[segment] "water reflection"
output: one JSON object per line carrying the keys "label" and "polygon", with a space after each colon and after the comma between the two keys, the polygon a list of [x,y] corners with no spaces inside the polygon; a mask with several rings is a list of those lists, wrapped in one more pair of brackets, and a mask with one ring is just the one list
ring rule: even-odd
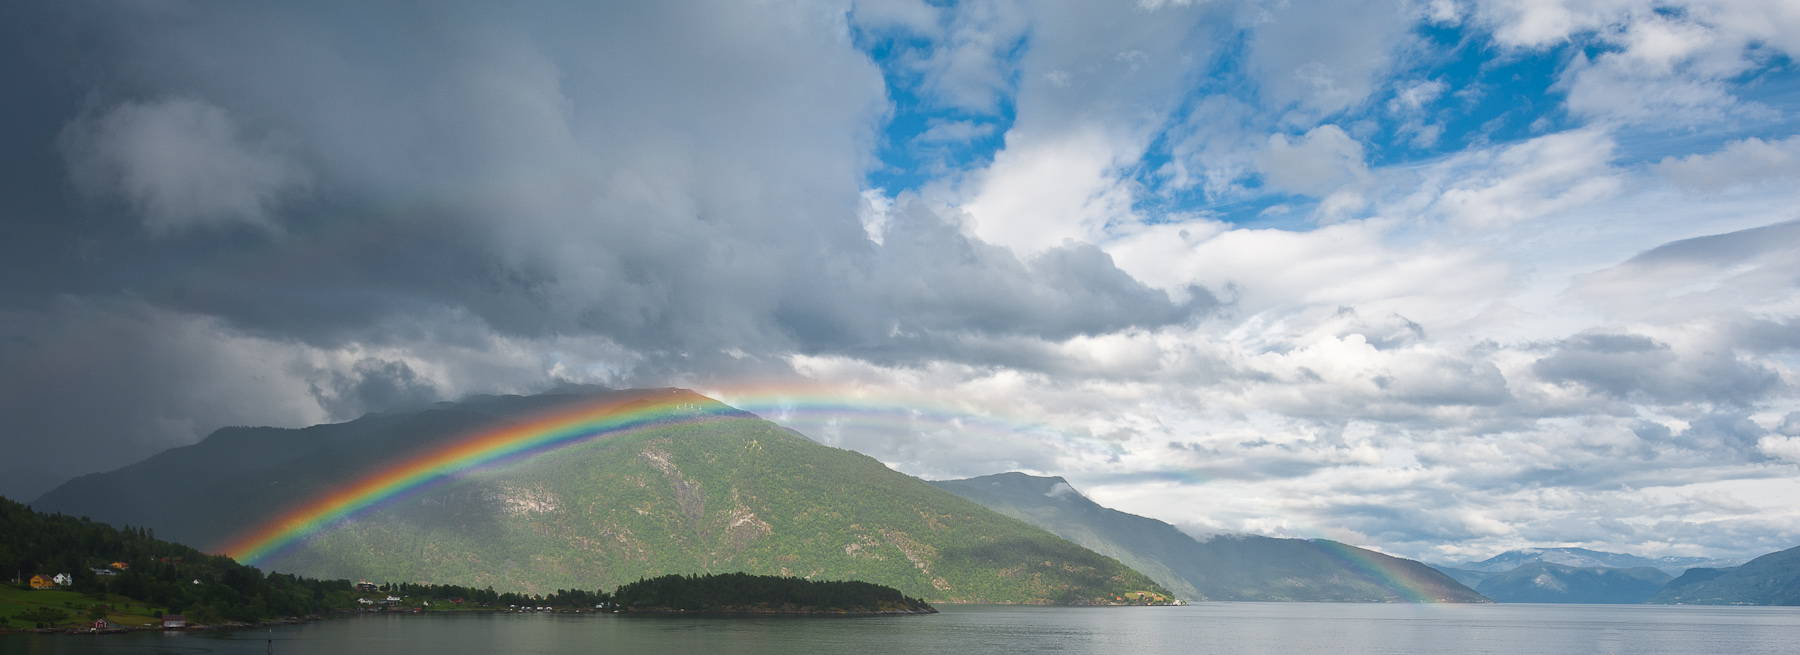
{"label": "water reflection", "polygon": [[833,619],[677,617],[622,617],[610,615],[496,614],[375,616],[339,619],[316,624],[234,632],[200,632],[167,636],[156,632],[94,636],[0,635],[0,653],[67,655],[94,653],[213,653],[247,655],[264,653],[272,637],[274,652],[285,655],[558,653],[733,654],[850,653],[856,655],[940,653],[994,654],[1019,652],[1212,655],[1323,653],[1358,655],[1523,654],[1539,655],[1654,654],[1682,655],[1792,653],[1800,638],[1800,608],[1555,605],[1403,605],[1284,603],[1204,603],[1183,607],[1068,608],[996,606],[945,606],[939,615]]}

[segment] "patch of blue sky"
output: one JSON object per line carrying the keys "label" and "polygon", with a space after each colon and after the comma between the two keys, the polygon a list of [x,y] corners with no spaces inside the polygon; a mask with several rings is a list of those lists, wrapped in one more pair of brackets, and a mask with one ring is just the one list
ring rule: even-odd
{"label": "patch of blue sky", "polygon": [[[1008,88],[998,95],[995,111],[987,113],[952,107],[936,98],[927,75],[913,67],[919,56],[937,45],[930,40],[892,32],[872,32],[853,27],[855,42],[882,71],[891,109],[874,152],[877,165],[867,172],[866,186],[884,191],[889,196],[917,189],[950,173],[983,167],[1004,145],[1005,135],[1015,120],[1016,74],[1008,80]],[[1006,56],[1009,69],[1014,70],[1025,45],[1022,40]]]}
{"label": "patch of blue sky", "polygon": [[[1538,51],[1502,51],[1485,32],[1464,27],[1425,25],[1417,28],[1413,59],[1393,69],[1379,91],[1365,101],[1308,125],[1276,126],[1272,121],[1244,127],[1297,137],[1317,125],[1336,124],[1363,144],[1365,161],[1371,167],[1411,165],[1474,148],[1519,141],[1578,125],[1562,108],[1563,99],[1557,85],[1560,74],[1577,51],[1572,46]],[[1226,189],[1171,188],[1166,166],[1174,159],[1174,147],[1184,137],[1176,131],[1190,128],[1180,120],[1200,98],[1225,93],[1252,107],[1260,104],[1255,86],[1241,66],[1241,58],[1228,54],[1201,80],[1186,105],[1152,143],[1132,177],[1145,193],[1139,194],[1137,210],[1149,217],[1202,214],[1243,227],[1312,228],[1307,217],[1318,200],[1267,189],[1253,170]],[[1258,142],[1269,134],[1253,135]]]}
{"label": "patch of blue sky", "polygon": [[1624,165],[1658,162],[1667,157],[1678,157],[1715,152],[1732,142],[1752,138],[1768,141],[1783,140],[1800,134],[1800,89],[1800,66],[1786,56],[1772,56],[1764,59],[1759,66],[1727,82],[1728,91],[1738,100],[1739,113],[1712,124],[1636,125],[1615,130],[1613,136],[1618,148],[1613,162]]}
{"label": "patch of blue sky", "polygon": [[[1577,56],[1597,57],[1614,48],[1588,34],[1545,49],[1510,49],[1497,45],[1489,32],[1465,25],[1422,24],[1414,29],[1414,43],[1373,96],[1316,123],[1338,125],[1363,144],[1365,161],[1372,168],[1415,165],[1474,148],[1493,147],[1580,127],[1584,120],[1566,112],[1562,78]],[[916,64],[938,44],[903,33],[854,31],[857,44],[882,70],[892,107],[875,154],[879,164],[867,173],[867,185],[894,195],[960,172],[983,168],[1003,146],[1015,116],[1016,65],[1028,44],[1023,38],[1005,57],[1015,77],[997,95],[997,109],[989,114],[952,106],[936,98],[927,76]],[[1260,113],[1242,126],[1256,142],[1278,132],[1294,138],[1316,125],[1279,125],[1275,120],[1283,108],[1266,107],[1244,66],[1241,41],[1222,49],[1212,68],[1195,77],[1192,87],[1128,175],[1138,187],[1137,210],[1152,222],[1199,214],[1245,227],[1311,228],[1307,218],[1318,200],[1266,188],[1252,168],[1226,173],[1242,177],[1209,190],[1195,183],[1176,189],[1169,172],[1194,107],[1208,97],[1232,97]],[[1728,84],[1741,101],[1775,109],[1775,115],[1702,126],[1640,125],[1614,128],[1617,163],[1626,164],[1712,151],[1741,138],[1782,139],[1800,132],[1800,117],[1786,108],[1800,106],[1800,70],[1787,57],[1769,53],[1753,69]]]}
{"label": "patch of blue sky", "polygon": [[[1463,27],[1427,25],[1415,31],[1424,50],[1414,64],[1397,72],[1381,97],[1360,107],[1363,116],[1344,116],[1345,123],[1367,122],[1375,127],[1363,139],[1370,166],[1400,165],[1490,144],[1514,142],[1573,127],[1575,123],[1562,109],[1563,93],[1556,88],[1559,74],[1573,56],[1567,47],[1540,51],[1503,52],[1487,33]],[[1417,90],[1421,84],[1436,87],[1429,98],[1422,98]],[[1426,100],[1414,108],[1406,105],[1420,99]]]}

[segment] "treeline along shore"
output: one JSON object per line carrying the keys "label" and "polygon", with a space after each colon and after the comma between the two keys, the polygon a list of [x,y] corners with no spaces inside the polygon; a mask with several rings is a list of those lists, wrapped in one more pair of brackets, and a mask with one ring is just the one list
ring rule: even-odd
{"label": "treeline along shore", "polygon": [[7,579],[0,587],[0,631],[100,631],[164,628],[164,618],[179,616],[183,629],[251,625],[358,612],[516,611],[568,611],[650,613],[683,612],[845,615],[936,612],[927,604],[886,586],[854,581],[819,581],[745,574],[667,575],[626,584],[613,591],[560,590],[543,596],[452,585],[316,579],[261,571],[221,555],[211,555],[184,545],[157,539],[151,529],[113,526],[81,518],[39,512],[19,503],[0,497],[0,571]]}

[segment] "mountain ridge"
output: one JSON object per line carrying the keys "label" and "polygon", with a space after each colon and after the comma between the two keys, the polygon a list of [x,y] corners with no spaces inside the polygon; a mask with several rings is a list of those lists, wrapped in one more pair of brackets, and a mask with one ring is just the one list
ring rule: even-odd
{"label": "mountain ridge", "polygon": [[1693,568],[1669,583],[1658,593],[1645,602],[1656,604],[1728,605],[1800,605],[1800,546],[1754,558],[1740,566],[1729,568]]}
{"label": "mountain ridge", "polygon": [[1437,568],[1450,568],[1479,573],[1501,573],[1535,562],[1545,562],[1580,568],[1603,568],[1626,569],[1642,567],[1656,568],[1674,577],[1689,568],[1702,567],[1715,568],[1735,566],[1743,561],[1700,557],[1673,557],[1648,558],[1627,553],[1618,553],[1575,547],[1548,547],[1509,550],[1484,560],[1432,565]]}
{"label": "mountain ridge", "polygon": [[[1110,604],[1168,599],[1169,591],[1117,561],[890,469],[868,456],[819,444],[789,430],[689,391],[660,389],[481,398],[401,415],[375,415],[349,422],[296,429],[226,428],[193,446],[166,451],[138,465],[71,481],[38,500],[44,509],[157,528],[158,533],[196,543],[218,544],[274,515],[382,471],[423,451],[584,403],[653,401],[702,405],[718,411],[703,420],[652,424],[433,482],[343,520],[260,563],[274,569],[321,577],[405,580],[520,589],[535,593],[561,588],[601,588],[662,574],[735,572],[873,581],[932,602],[996,602]],[[153,502],[113,502],[129,491],[158,490]]]}
{"label": "mountain ridge", "polygon": [[[1202,542],[1164,522],[1099,506],[1060,477],[1042,477],[1013,472],[965,479],[936,481],[932,484],[1000,512],[1028,522],[1126,563],[1190,600],[1384,602],[1488,602],[1482,595],[1424,564],[1326,540],[1283,539],[1250,535],[1224,535]],[[1358,558],[1363,566],[1344,561],[1345,557]]]}
{"label": "mountain ridge", "polygon": [[1652,567],[1617,568],[1613,567],[1580,567],[1537,561],[1486,578],[1475,588],[1479,592],[1499,603],[1629,604],[1640,604],[1657,594],[1672,577],[1660,570]]}

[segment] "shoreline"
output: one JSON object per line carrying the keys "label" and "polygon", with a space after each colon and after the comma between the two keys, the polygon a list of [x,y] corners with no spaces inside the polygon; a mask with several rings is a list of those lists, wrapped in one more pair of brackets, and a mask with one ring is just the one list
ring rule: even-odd
{"label": "shoreline", "polygon": [[648,618],[676,616],[765,618],[780,617],[802,618],[863,617],[923,615],[940,613],[934,608],[919,610],[833,611],[733,610],[716,610],[698,611],[659,609],[624,610],[569,608],[542,610],[525,610],[506,608],[470,608],[466,609],[414,611],[362,611],[356,610],[301,617],[289,617],[251,623],[231,622],[216,624],[198,624],[175,628],[155,626],[121,626],[116,628],[98,629],[90,627],[60,627],[0,630],[0,635],[21,634],[98,635],[140,632],[204,632],[242,630],[304,624],[343,618],[395,615],[466,614],[607,614]]}

